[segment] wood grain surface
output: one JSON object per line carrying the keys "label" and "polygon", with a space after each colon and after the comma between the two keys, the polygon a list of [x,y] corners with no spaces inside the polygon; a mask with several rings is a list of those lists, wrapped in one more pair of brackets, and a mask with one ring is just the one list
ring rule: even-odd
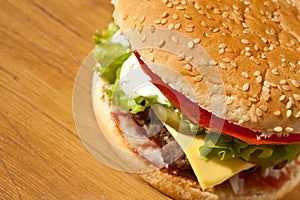
{"label": "wood grain surface", "polygon": [[[36,199],[47,200],[82,200],[139,199],[169,199],[139,180],[135,176],[117,171],[103,165],[88,152],[82,143],[75,129],[72,113],[72,91],[76,74],[81,64],[94,45],[91,39],[96,29],[103,30],[110,21],[113,8],[109,0],[53,0],[49,1],[39,0],[0,0],[0,144],[0,200],[7,200],[32,200]],[[286,199],[297,199],[300,195],[296,191]]]}

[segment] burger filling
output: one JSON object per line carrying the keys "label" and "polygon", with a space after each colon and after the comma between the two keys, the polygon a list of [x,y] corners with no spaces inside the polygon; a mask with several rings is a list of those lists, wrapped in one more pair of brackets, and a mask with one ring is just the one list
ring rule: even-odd
{"label": "burger filling", "polygon": [[[128,47],[125,39],[119,34],[117,26],[112,22],[108,29],[101,34],[97,32],[94,37],[96,45],[94,53],[97,64],[95,71],[101,78],[107,82],[106,94],[110,98],[113,105],[117,107],[116,112],[120,112],[127,113],[129,117],[126,118],[134,121],[135,125],[141,128],[142,134],[148,138],[160,148],[160,154],[164,163],[163,170],[174,175],[185,177],[199,182],[202,189],[212,188],[222,183],[231,184],[234,191],[237,193],[241,191],[239,188],[245,185],[254,187],[258,182],[262,188],[263,186],[276,188],[280,187],[284,180],[289,177],[289,166],[293,165],[294,161],[300,150],[300,144],[271,145],[265,144],[259,145],[251,144],[231,136],[212,132],[200,126],[187,118],[176,108],[172,104],[155,86],[150,84],[150,78],[145,75],[140,68],[137,60]],[[146,82],[138,82],[142,76],[146,77]],[[215,181],[209,182],[206,177]],[[121,122],[116,119],[117,124]],[[184,141],[189,141],[188,145]],[[137,78],[137,82],[133,81]]]}

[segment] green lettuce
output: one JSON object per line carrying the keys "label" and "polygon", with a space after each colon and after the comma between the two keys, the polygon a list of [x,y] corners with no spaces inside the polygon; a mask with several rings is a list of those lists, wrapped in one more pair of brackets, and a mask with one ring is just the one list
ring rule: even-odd
{"label": "green lettuce", "polygon": [[116,78],[117,71],[128,58],[132,53],[128,47],[124,46],[119,43],[112,42],[111,39],[113,35],[120,29],[112,22],[105,31],[101,34],[97,30],[93,38],[94,42],[95,42],[96,46],[93,51],[95,61],[99,64],[93,70],[98,73],[102,79],[106,81],[110,84],[114,83],[117,77]]}
{"label": "green lettuce", "polygon": [[227,160],[235,158],[240,158],[257,165],[261,167],[268,167],[275,166],[279,167],[294,160],[294,159],[300,150],[300,144],[276,145],[255,145],[249,144],[238,139],[227,135],[221,135],[214,133],[208,133],[205,144],[199,148],[201,159],[209,160],[215,156],[221,160]]}
{"label": "green lettuce", "polygon": [[115,105],[125,110],[129,110],[133,114],[144,111],[148,107],[158,103],[158,99],[156,95],[150,96],[142,96],[134,98],[129,98],[122,90],[120,86],[120,74],[121,68],[123,64],[129,57],[132,53],[128,47],[129,46],[123,46],[122,44],[110,41],[119,29],[119,28],[113,21],[109,25],[107,30],[105,30],[101,33],[98,31],[95,32],[93,39],[96,45],[93,51],[95,61],[97,62],[97,66],[94,68],[94,72],[98,73],[100,77],[110,85],[110,87],[105,89],[105,91],[108,96],[113,103]]}

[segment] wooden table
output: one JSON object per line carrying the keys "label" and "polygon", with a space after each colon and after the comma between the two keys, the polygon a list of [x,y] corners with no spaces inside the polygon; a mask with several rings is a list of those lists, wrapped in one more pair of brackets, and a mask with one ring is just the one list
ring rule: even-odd
{"label": "wooden table", "polygon": [[[104,30],[110,21],[113,8],[109,0],[67,0],[63,1],[55,0],[48,1],[38,0],[0,0],[0,121],[0,200],[25,199],[53,200],[57,199],[72,200],[149,199],[168,199],[161,194],[142,182],[134,176],[114,170],[104,165],[92,156],[83,145],[75,129],[72,113],[72,91],[76,74],[82,62],[94,46],[92,38],[95,29]],[[288,198],[296,197],[296,192]]]}

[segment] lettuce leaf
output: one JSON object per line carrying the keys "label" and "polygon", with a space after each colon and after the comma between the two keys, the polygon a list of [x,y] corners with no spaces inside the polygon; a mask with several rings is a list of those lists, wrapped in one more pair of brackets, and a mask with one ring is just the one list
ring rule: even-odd
{"label": "lettuce leaf", "polygon": [[110,84],[115,83],[117,71],[128,58],[132,53],[128,47],[124,46],[119,43],[112,42],[111,39],[115,33],[120,29],[113,23],[115,22],[111,22],[107,29],[101,34],[97,30],[93,38],[94,42],[95,42],[96,46],[93,51],[95,61],[97,62],[97,66],[94,68],[94,72],[99,73],[100,77],[106,81]]}
{"label": "lettuce leaf", "polygon": [[129,98],[122,90],[120,86],[120,74],[121,68],[123,64],[129,57],[132,53],[128,46],[123,46],[122,44],[111,41],[112,37],[116,34],[119,29],[119,27],[112,22],[109,25],[107,30],[105,30],[101,33],[98,31],[95,32],[93,39],[96,45],[93,51],[95,61],[97,62],[97,66],[94,68],[94,72],[98,73],[100,77],[110,85],[110,87],[105,89],[105,91],[108,96],[113,103],[115,105],[125,110],[129,110],[133,114],[144,111],[148,107],[155,104],[159,103],[157,96],[142,96],[134,98]]}
{"label": "lettuce leaf", "polygon": [[256,164],[258,166],[262,167],[281,166],[286,163],[291,162],[296,156],[300,150],[300,144],[278,145],[251,145],[247,143],[233,137],[225,135],[221,135],[214,133],[208,133],[207,139],[204,145],[199,148],[201,158],[207,160],[216,157],[222,160],[228,160],[234,158],[240,158],[252,163]]}

